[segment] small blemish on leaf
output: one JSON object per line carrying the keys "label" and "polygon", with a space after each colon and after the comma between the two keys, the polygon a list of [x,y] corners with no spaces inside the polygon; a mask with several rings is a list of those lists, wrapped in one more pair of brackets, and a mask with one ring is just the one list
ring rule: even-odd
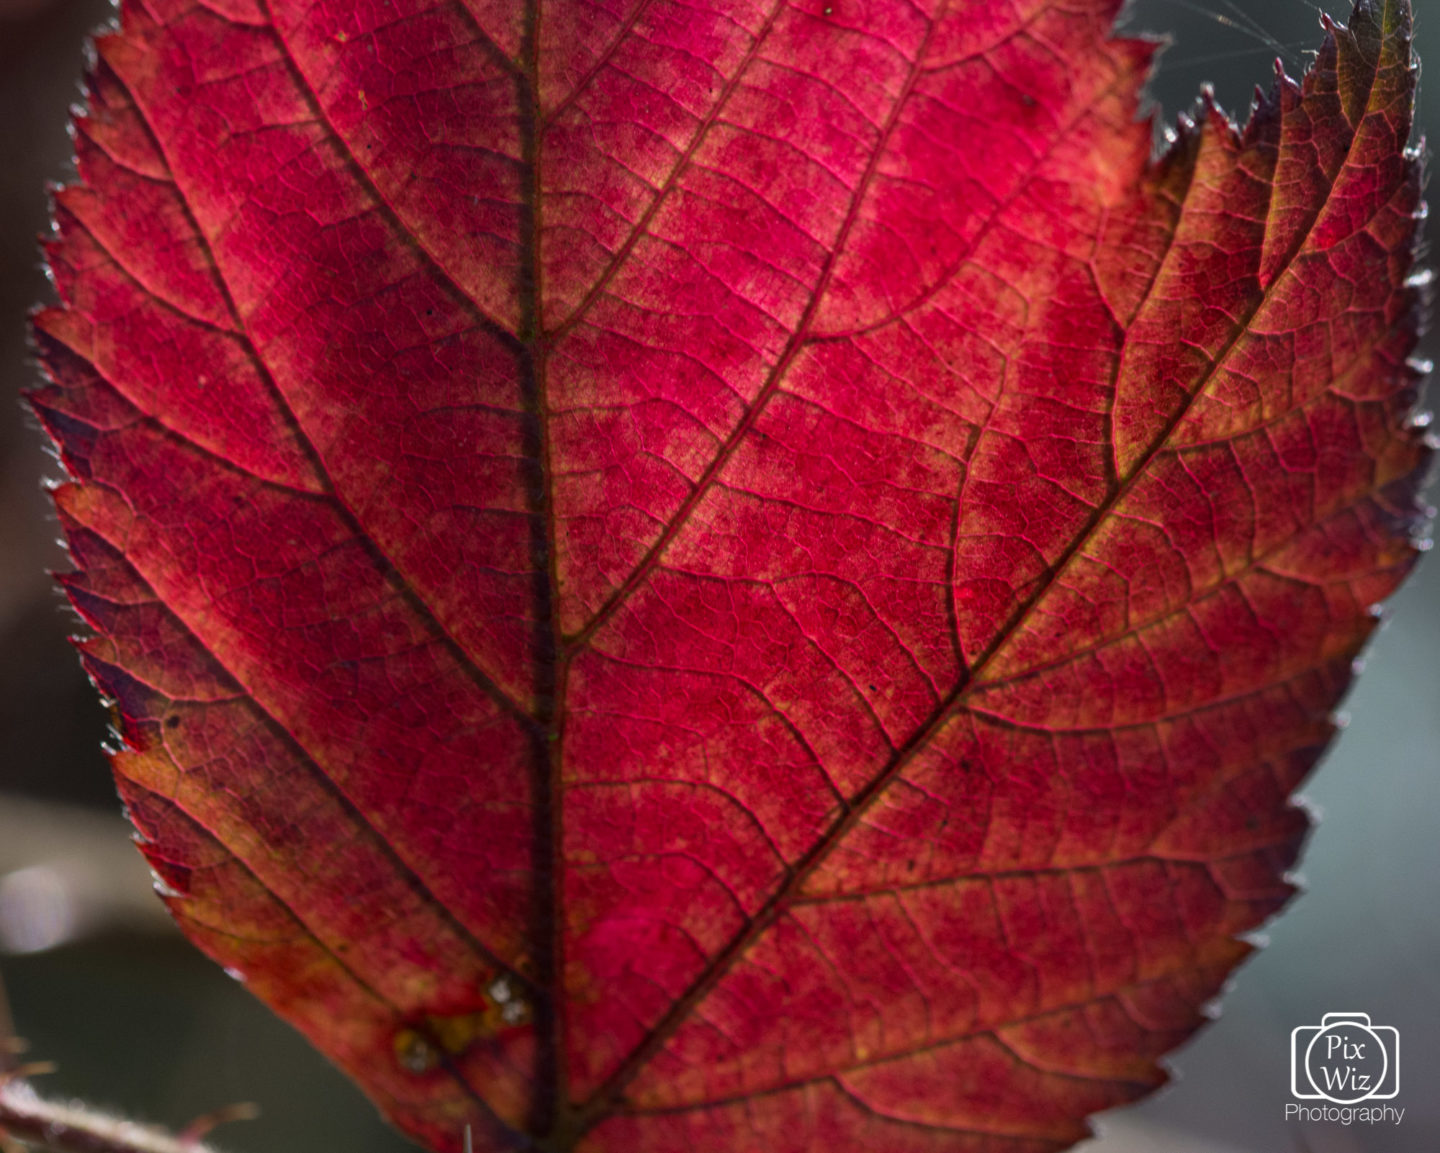
{"label": "small blemish on leaf", "polygon": [[182,721],[178,715],[172,715],[167,718],[165,723],[167,727],[172,729],[178,727]]}
{"label": "small blemish on leaf", "polygon": [[397,1032],[393,1042],[397,1063],[408,1072],[418,1075],[430,1072],[448,1058],[460,1057],[478,1042],[491,1040],[503,1030],[526,1024],[532,1017],[532,1007],[515,980],[510,974],[501,974],[489,982],[480,993],[486,999],[483,1008],[458,1014],[430,1014],[411,1026],[404,1027]]}
{"label": "small blemish on leaf", "polygon": [[494,1003],[501,1022],[507,1026],[515,1026],[528,1022],[531,1016],[531,1007],[508,974],[502,974],[493,980],[486,991],[488,995]]}
{"label": "small blemish on leaf", "polygon": [[449,1016],[431,1016],[426,1019],[426,1024],[441,1052],[446,1055],[454,1057],[463,1055],[477,1039],[492,1036],[495,1030],[489,1027],[491,1012],[487,1011]]}
{"label": "small blemish on leaf", "polygon": [[441,1057],[439,1049],[432,1041],[414,1029],[404,1028],[395,1034],[394,1045],[397,1062],[407,1072],[418,1075],[431,1071],[439,1065]]}

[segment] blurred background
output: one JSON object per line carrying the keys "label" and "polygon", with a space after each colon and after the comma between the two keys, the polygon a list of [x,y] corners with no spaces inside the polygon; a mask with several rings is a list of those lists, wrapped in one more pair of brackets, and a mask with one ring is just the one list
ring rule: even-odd
{"label": "blurred background", "polygon": [[[77,626],[44,571],[66,565],[40,479],[60,472],[17,400],[0,407],[0,975],[32,1057],[59,1063],[39,1087],[174,1127],[232,1102],[256,1101],[263,1118],[222,1129],[216,1143],[232,1151],[392,1153],[414,1148],[383,1126],[370,1105],[300,1039],[181,939],[150,892],[148,873],[131,845],[100,750],[107,719],[64,639]],[[1431,561],[1390,604],[1390,622],[1367,652],[1369,667],[1345,706],[1354,720],[1304,792],[1324,816],[1304,858],[1305,893],[1268,929],[1269,945],[1236,975],[1221,1018],[1172,1058],[1176,1083],[1137,1108],[1102,1117],[1085,1153],[1427,1153],[1440,1149],[1440,685],[1440,561]],[[0,395],[12,398],[37,379],[26,345],[26,309],[50,295],[37,258],[36,236],[47,227],[45,183],[70,177],[67,109],[77,98],[86,34],[111,16],[105,0],[0,0]],[[1277,56],[1298,77],[1318,36],[1319,7],[1302,0],[1135,0],[1123,20],[1124,29],[1171,37],[1150,91],[1168,120],[1190,105],[1202,81],[1212,82],[1224,107],[1242,114]],[[1334,1011],[1361,1011],[1400,1032],[1402,1125],[1373,1128],[1287,1123],[1290,1031]],[[1440,61],[1440,0],[1416,0],[1419,50]],[[1436,86],[1422,85],[1421,125],[1440,126]]]}

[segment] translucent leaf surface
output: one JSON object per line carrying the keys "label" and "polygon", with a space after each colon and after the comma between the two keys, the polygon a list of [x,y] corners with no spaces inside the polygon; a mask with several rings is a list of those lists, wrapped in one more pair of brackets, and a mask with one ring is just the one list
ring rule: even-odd
{"label": "translucent leaf surface", "polygon": [[1154,46],[1108,37],[1120,0],[508,3],[503,0],[126,0],[122,32],[101,39],[77,139],[81,183],[58,194],[50,260],[63,303],[35,321],[50,383],[33,397],[73,479],[55,492],[77,569],[62,580],[95,633],[81,648],[125,735],[116,776],[173,912],[190,936],[352,1074],[399,1125],[435,1150],[458,1151],[467,1124],[483,1150],[1043,1153],[1082,1138],[1085,1115],[1144,1094],[1248,947],[1238,937],[1281,907],[1307,821],[1288,799],[1322,751],[1375,608],[1411,567],[1424,442],[1413,426],[1420,162],[1406,151],[1415,78],[1405,0],[1365,3],[1327,35],[1303,83],[1278,75],[1240,131],[1208,105],[1157,160],[1136,106]]}

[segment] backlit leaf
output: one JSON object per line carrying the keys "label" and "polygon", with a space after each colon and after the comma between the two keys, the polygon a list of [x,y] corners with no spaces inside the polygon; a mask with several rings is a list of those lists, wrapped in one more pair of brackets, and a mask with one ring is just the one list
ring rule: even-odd
{"label": "backlit leaf", "polygon": [[1240,131],[1210,105],[1155,158],[1137,104],[1154,46],[1108,37],[1120,0],[694,0],[311,0],[125,0],[122,31],[101,39],[76,140],[82,182],[59,193],[49,257],[62,301],[34,326],[51,382],[33,397],[72,478],[55,492],[77,570],[61,579],[95,634],[81,648],[125,738],[113,767],[171,908],[186,932],[356,1078],[396,1123],[435,1150],[492,1150],[1043,1153],[1081,1139],[1086,1115],[1145,1094],[1249,946],[1238,938],[1281,907],[1307,820],[1289,799],[1334,733],[1330,716],[1384,599],[1412,565],[1425,443],[1415,424],[1419,159],[1406,151],[1415,81],[1406,0],[1366,0],[1326,37],[1303,83],[1279,75]]}

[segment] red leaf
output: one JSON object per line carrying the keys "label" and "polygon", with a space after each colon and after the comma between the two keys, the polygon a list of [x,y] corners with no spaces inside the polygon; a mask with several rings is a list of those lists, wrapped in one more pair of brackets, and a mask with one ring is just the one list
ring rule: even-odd
{"label": "red leaf", "polygon": [[102,38],[77,141],[82,184],[59,193],[50,260],[64,303],[35,322],[52,383],[34,397],[74,479],[55,493],[78,569],[63,581],[96,634],[81,649],[124,729],[119,785],[185,931],[352,1074],[398,1124],[436,1150],[457,1150],[468,1124],[484,1149],[1054,1151],[1084,1135],[1083,1116],[1145,1093],[1249,946],[1238,938],[1282,906],[1306,821],[1288,799],[1333,734],[1330,716],[1383,599],[1411,566],[1424,442],[1413,426],[1419,160],[1405,151],[1415,78],[1405,0],[1359,4],[1348,30],[1332,27],[1303,86],[1280,75],[1240,133],[1212,106],[1155,161],[1136,104],[1153,46],[1106,37],[1120,0],[996,0],[927,11],[899,0],[518,6],[498,0],[127,0],[122,33]]}

